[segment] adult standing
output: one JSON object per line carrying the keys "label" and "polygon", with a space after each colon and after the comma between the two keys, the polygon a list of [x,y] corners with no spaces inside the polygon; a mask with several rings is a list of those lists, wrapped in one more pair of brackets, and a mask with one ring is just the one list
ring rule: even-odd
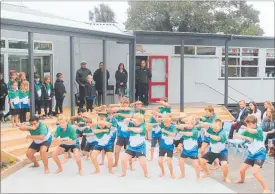
{"label": "adult standing", "polygon": [[121,98],[125,96],[126,92],[128,77],[128,73],[125,68],[123,63],[120,63],[118,67],[118,69],[115,74],[116,82],[116,92],[114,93],[118,94],[119,102],[121,99]]}
{"label": "adult standing", "polygon": [[1,123],[4,116],[4,113],[3,112],[5,108],[6,97],[8,94],[8,90],[7,85],[4,80],[2,72],[0,72],[0,119]]}
{"label": "adult standing", "polygon": [[83,107],[85,103],[85,85],[87,81],[86,80],[86,79],[88,75],[92,75],[92,72],[87,67],[87,63],[84,61],[80,63],[81,67],[78,71],[77,69],[76,76],[76,82],[78,83],[79,87],[79,97],[80,103],[79,108],[83,108]]}
{"label": "adult standing", "polygon": [[137,88],[139,99],[145,106],[148,106],[149,102],[148,101],[148,94],[149,86],[148,86],[150,79],[151,81],[152,75],[150,70],[147,66],[146,68],[146,61],[144,60],[142,60],[140,66],[140,68],[136,70],[136,76]]}
{"label": "adult standing", "polygon": [[[99,67],[94,73],[93,78],[95,82],[95,86],[98,94],[98,105],[99,107],[102,103],[103,91],[103,66],[104,66],[103,62],[101,62],[99,63]],[[107,76],[106,74],[107,80],[106,79],[107,89],[108,87],[108,82],[110,75],[108,70],[106,70]]]}
{"label": "adult standing", "polygon": [[246,104],[244,100],[240,100],[239,103],[240,110],[239,111],[237,115],[237,117],[234,121],[231,128],[228,139],[232,139],[234,134],[234,131],[235,129],[237,133],[238,131],[239,130],[241,126],[245,124],[245,122],[244,122],[249,113],[248,109],[246,108]]}

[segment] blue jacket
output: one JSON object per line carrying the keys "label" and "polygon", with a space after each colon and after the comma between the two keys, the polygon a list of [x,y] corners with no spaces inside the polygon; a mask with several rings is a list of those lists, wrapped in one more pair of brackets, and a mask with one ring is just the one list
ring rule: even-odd
{"label": "blue jacket", "polygon": [[261,124],[261,127],[264,132],[267,132],[273,129],[275,129],[275,120],[270,120],[272,121],[267,120],[267,118],[265,118]]}

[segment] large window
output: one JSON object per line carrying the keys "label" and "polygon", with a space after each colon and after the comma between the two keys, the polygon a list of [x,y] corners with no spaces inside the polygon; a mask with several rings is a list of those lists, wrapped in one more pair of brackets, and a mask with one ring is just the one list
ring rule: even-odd
{"label": "large window", "polygon": [[[186,45],[185,47],[184,45],[184,54],[187,55],[206,56],[216,56],[216,47],[199,46],[190,46]],[[174,54],[176,55],[180,55],[181,53],[181,46],[174,46]]]}
{"label": "large window", "polygon": [[[259,49],[253,48],[229,48],[228,53],[229,58],[228,59],[228,72],[229,77],[259,77],[259,59],[258,57]],[[221,77],[224,77],[225,63],[225,50],[226,49],[222,48],[222,52],[221,71]]]}
{"label": "large window", "polygon": [[275,75],[275,49],[266,49],[266,60],[265,73],[265,77],[273,77],[274,79]]}
{"label": "large window", "polygon": [[34,50],[43,50],[52,51],[52,43],[38,42],[34,42]]}
{"label": "large window", "polygon": [[[26,49],[24,50],[28,49],[28,41],[11,40],[8,41],[9,49]],[[34,50],[47,51],[52,51],[52,47],[53,47],[52,43],[47,42],[43,42],[35,41],[34,44]],[[5,40],[3,43],[1,39],[1,48],[5,47]]]}

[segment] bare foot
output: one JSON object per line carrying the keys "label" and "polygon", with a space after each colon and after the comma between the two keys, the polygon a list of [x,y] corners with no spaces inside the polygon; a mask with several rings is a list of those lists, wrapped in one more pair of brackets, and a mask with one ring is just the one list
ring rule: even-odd
{"label": "bare foot", "polygon": [[210,173],[206,173],[201,177],[204,178],[211,176],[210,175]]}
{"label": "bare foot", "polygon": [[49,174],[50,173],[49,169],[45,169],[44,172],[44,174]]}
{"label": "bare foot", "polygon": [[264,193],[269,193],[271,192],[267,189],[262,192]]}
{"label": "bare foot", "polygon": [[32,168],[36,168],[40,166],[40,164],[38,163],[34,163],[34,164],[29,167]]}
{"label": "bare foot", "polygon": [[53,173],[56,174],[60,173],[64,170],[63,169],[59,169],[59,168]]}
{"label": "bare foot", "polygon": [[229,178],[228,178],[224,178],[224,182],[229,183],[230,185],[231,181]]}
{"label": "bare foot", "polygon": [[179,179],[181,179],[185,177],[185,174],[181,174],[178,178]]}
{"label": "bare foot", "polygon": [[244,180],[237,180],[239,181],[234,181],[234,184],[240,184],[244,183]]}
{"label": "bare foot", "polygon": [[213,165],[215,166],[211,166],[210,169],[211,170],[215,170],[221,167],[218,165]]}
{"label": "bare foot", "polygon": [[113,164],[113,167],[117,167],[119,165],[117,164]]}
{"label": "bare foot", "polygon": [[131,171],[135,171],[135,167],[132,165],[131,164],[130,169]]}
{"label": "bare foot", "polygon": [[110,175],[111,174],[115,174],[116,173],[112,170],[109,170]]}
{"label": "bare foot", "polygon": [[87,162],[89,159],[89,157],[86,157]]}
{"label": "bare foot", "polygon": [[147,161],[152,161],[154,159],[151,157],[147,159],[149,160]]}
{"label": "bare foot", "polygon": [[79,169],[79,174],[80,176],[84,176],[84,173],[82,169],[80,171]]}
{"label": "bare foot", "polygon": [[104,165],[104,162],[100,162],[102,163],[99,163],[99,165]]}
{"label": "bare foot", "polygon": [[92,174],[97,174],[101,171],[98,169],[97,169],[93,171]]}
{"label": "bare foot", "polygon": [[149,179],[151,177],[147,174],[144,174],[145,177]]}
{"label": "bare foot", "polygon": [[196,179],[197,183],[199,183],[201,179],[202,178],[198,177]]}
{"label": "bare foot", "polygon": [[68,158],[64,158],[61,162],[61,164],[63,164],[67,162],[68,162]]}
{"label": "bare foot", "polygon": [[172,179],[175,179],[176,177],[173,173],[171,176]]}
{"label": "bare foot", "polygon": [[166,174],[163,172],[162,173],[161,172],[159,176],[162,177]]}
{"label": "bare foot", "polygon": [[122,174],[118,177],[121,178],[126,176],[126,174]]}

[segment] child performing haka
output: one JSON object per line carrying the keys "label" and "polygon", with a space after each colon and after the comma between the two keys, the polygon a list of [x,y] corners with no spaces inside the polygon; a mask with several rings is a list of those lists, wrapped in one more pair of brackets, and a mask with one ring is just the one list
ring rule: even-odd
{"label": "child performing haka", "polygon": [[54,160],[58,167],[58,168],[55,173],[59,173],[63,171],[63,169],[60,161],[58,157],[61,154],[65,152],[72,151],[73,153],[78,167],[78,171],[81,176],[83,176],[83,172],[79,148],[79,141],[76,134],[76,130],[68,123],[68,119],[63,115],[59,115],[59,125],[56,130],[54,137],[55,137],[54,141],[61,141],[61,144],[53,151],[52,156],[53,160]]}
{"label": "child performing haka", "polygon": [[145,135],[146,131],[144,122],[144,118],[142,114],[138,113],[136,113],[133,119],[125,119],[125,124],[128,125],[128,131],[130,131],[130,134],[129,145],[127,149],[124,157],[122,161],[122,173],[121,177],[127,176],[126,175],[127,164],[128,160],[131,164],[131,159],[135,157],[137,157],[139,161],[141,167],[146,178],[149,178],[146,162],[146,150]]}
{"label": "child performing haka", "polygon": [[183,131],[179,132],[179,133],[183,135],[184,142],[184,146],[182,151],[179,165],[180,165],[181,174],[179,178],[184,178],[185,176],[185,162],[187,158],[190,158],[192,161],[193,166],[196,172],[196,178],[199,183],[200,179],[200,169],[198,157],[198,145],[197,141],[198,137],[198,131],[195,127],[195,122],[194,118],[190,117],[186,124],[182,124],[175,126],[179,129]]}
{"label": "child performing haka", "polygon": [[161,171],[160,177],[164,176],[165,172],[164,171],[164,156],[167,155],[167,162],[170,173],[170,174],[173,179],[176,178],[173,171],[172,161],[174,148],[174,139],[176,135],[176,128],[174,124],[172,124],[171,119],[172,118],[162,118],[162,122],[160,126],[161,128],[162,134],[160,143],[159,156],[158,162],[160,167]]}
{"label": "child performing haka", "polygon": [[256,180],[260,183],[263,189],[263,193],[268,193],[270,192],[260,173],[260,168],[262,168],[263,164],[266,159],[266,151],[264,143],[264,134],[262,130],[263,129],[258,126],[257,125],[257,119],[255,116],[251,115],[246,118],[245,121],[247,125],[247,127],[241,127],[245,130],[244,131],[241,135],[236,135],[235,139],[236,138],[245,140],[249,142],[248,145],[248,155],[242,166],[240,170],[240,180],[239,180],[234,183],[244,183],[245,179],[245,174],[248,169],[248,168],[252,167],[253,176],[254,176]]}
{"label": "child performing haka", "polygon": [[29,121],[30,125],[24,125],[23,123],[19,129],[22,131],[28,131],[31,133],[25,138],[29,139],[33,140],[33,141],[27,150],[26,155],[33,163],[33,167],[39,167],[39,163],[37,161],[35,156],[33,155],[37,152],[40,152],[41,158],[43,162],[44,166],[44,173],[47,174],[49,173],[48,160],[48,158],[47,153],[52,141],[52,136],[48,128],[44,123],[40,122],[39,121],[38,117],[34,116]]}
{"label": "child performing haka", "polygon": [[97,125],[94,130],[95,138],[96,136],[96,143],[92,152],[92,161],[94,165],[95,169],[95,171],[91,173],[94,174],[96,174],[100,172],[99,164],[97,160],[98,156],[101,151],[103,151],[106,153],[108,160],[108,169],[110,174],[114,174],[114,171],[112,170],[113,164],[113,143],[112,143],[110,130],[111,124],[107,122],[105,121],[107,120],[102,120],[98,119]]}
{"label": "child performing haka", "polygon": [[219,159],[223,172],[223,177],[225,182],[227,183],[231,183],[231,182],[228,177],[228,151],[226,147],[226,145],[227,137],[225,132],[222,127],[222,122],[220,119],[216,119],[214,123],[214,124],[207,123],[203,123],[202,125],[208,132],[208,128],[211,128],[212,133],[210,134],[206,132],[205,131],[205,136],[210,138],[210,150],[200,159],[200,163],[201,167],[204,171],[203,179],[204,178],[210,176],[210,172],[207,166],[207,163],[211,164],[217,159]]}
{"label": "child performing haka", "polygon": [[129,107],[129,101],[127,98],[123,98],[121,101],[122,103],[120,108],[116,108],[112,109],[117,113],[113,115],[115,115],[118,123],[117,124],[117,140],[115,148],[115,159],[114,166],[115,168],[118,164],[120,151],[121,151],[121,147],[125,147],[123,148],[126,150],[129,143],[129,138],[130,134],[128,130],[127,131],[127,126],[124,122],[125,118],[129,118],[132,117],[131,110]]}
{"label": "child performing haka", "polygon": [[149,120],[148,125],[150,125],[152,126],[152,130],[151,137],[152,137],[151,142],[151,154],[149,160],[150,161],[152,161],[153,160],[155,148],[157,144],[160,145],[161,136],[160,119],[159,114],[156,109],[152,111],[152,115]]}

